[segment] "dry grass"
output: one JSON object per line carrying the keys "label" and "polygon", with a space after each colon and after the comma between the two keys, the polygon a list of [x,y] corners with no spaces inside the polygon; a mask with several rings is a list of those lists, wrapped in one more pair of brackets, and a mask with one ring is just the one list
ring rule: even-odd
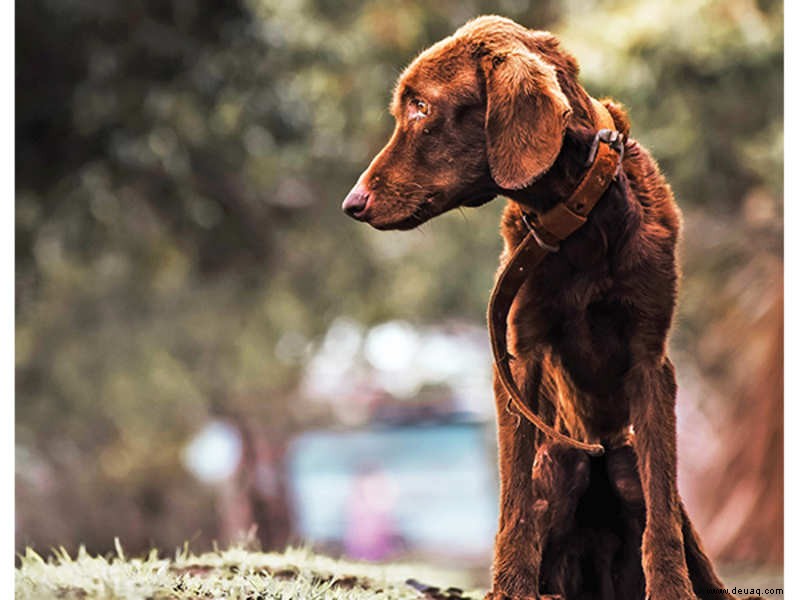
{"label": "dry grass", "polygon": [[[142,600],[191,599],[277,600],[303,599],[360,600],[371,598],[390,600],[478,600],[484,596],[480,590],[461,591],[475,581],[469,571],[444,570],[419,564],[401,563],[382,565],[333,559],[315,554],[308,549],[289,549],[282,553],[264,553],[237,547],[196,555],[185,548],[170,558],[161,558],[154,550],[145,558],[127,558],[118,542],[116,556],[90,556],[83,548],[74,558],[61,548],[46,560],[30,549],[20,559],[21,563],[15,574],[15,598],[19,600],[76,599]],[[784,598],[773,588],[783,588],[783,578],[779,571],[728,566],[721,570],[726,586],[750,589],[755,588],[766,598]],[[427,584],[409,583],[410,579]]]}
{"label": "dry grass", "polygon": [[[411,564],[378,565],[330,559],[303,549],[290,549],[283,553],[265,553],[236,548],[196,555],[184,549],[171,558],[160,558],[154,550],[147,558],[127,558],[118,543],[116,556],[107,557],[91,556],[82,548],[74,558],[62,549],[46,560],[31,550],[26,552],[15,575],[16,598],[20,600],[73,599],[150,599],[154,600],[216,598],[257,600],[278,599],[306,599],[357,600],[375,598],[391,600],[480,598],[478,591],[465,597],[457,587],[469,582],[467,574]],[[420,591],[420,586],[407,583],[410,578],[441,587]]]}

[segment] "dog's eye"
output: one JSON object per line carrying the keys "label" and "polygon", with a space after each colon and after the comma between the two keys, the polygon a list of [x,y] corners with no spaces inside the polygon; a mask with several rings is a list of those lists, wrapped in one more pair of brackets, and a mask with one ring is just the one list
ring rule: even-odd
{"label": "dog's eye", "polygon": [[418,99],[414,99],[411,103],[412,113],[413,111],[413,117],[418,118],[423,117],[428,115],[430,111],[430,107],[428,103],[423,100]]}

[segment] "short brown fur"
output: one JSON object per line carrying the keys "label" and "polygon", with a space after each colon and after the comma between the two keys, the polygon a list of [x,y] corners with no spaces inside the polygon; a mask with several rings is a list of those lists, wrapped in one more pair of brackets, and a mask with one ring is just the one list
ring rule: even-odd
{"label": "short brown fur", "polygon": [[[665,349],[675,307],[679,275],[675,252],[681,217],[670,188],[650,154],[633,139],[627,139],[622,170],[589,216],[588,222],[541,263],[520,290],[509,317],[509,342],[515,378],[532,407],[555,427],[579,440],[604,444],[609,451],[599,460],[546,440],[537,429],[508,409],[508,397],[499,382],[495,382],[501,486],[500,522],[495,547],[492,599],[532,599],[558,594],[566,598],[643,598],[645,593],[654,600],[728,597],[706,591],[723,586],[705,555],[678,496],[676,477],[675,374]],[[505,243],[501,267],[527,232],[521,220],[523,211],[542,212],[568,197],[580,179],[595,130],[590,97],[578,82],[578,64],[551,33],[529,30],[507,19],[493,16],[477,18],[421,54],[400,76],[391,109],[397,123],[393,136],[362,176],[353,192],[369,200],[355,217],[381,229],[408,229],[457,206],[478,206],[501,194],[509,198],[500,227]],[[629,119],[620,104],[603,100],[619,131],[629,135]],[[616,526],[606,525],[613,512]]]}

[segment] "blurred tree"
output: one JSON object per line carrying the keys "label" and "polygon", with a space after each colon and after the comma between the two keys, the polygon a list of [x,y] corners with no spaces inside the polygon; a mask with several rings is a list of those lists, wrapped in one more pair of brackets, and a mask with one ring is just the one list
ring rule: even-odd
{"label": "blurred tree", "polygon": [[[431,11],[412,4],[355,6],[347,13],[327,2],[219,3],[189,0],[119,4],[36,1],[17,4],[17,397],[20,497],[31,501],[21,517],[19,541],[52,544],[82,541],[97,549],[108,546],[112,532],[123,532],[130,547],[179,543],[187,530],[215,531],[191,504],[212,502],[213,494],[202,493],[184,507],[183,533],[168,527],[129,532],[116,516],[144,511],[142,522],[167,514],[175,486],[188,493],[193,486],[179,466],[180,447],[212,412],[268,422],[273,435],[286,435],[294,418],[289,405],[307,344],[321,335],[335,316],[348,315],[370,323],[391,316],[480,318],[499,242],[491,229],[465,226],[457,219],[441,226],[453,239],[423,241],[424,247],[439,247],[438,261],[402,261],[402,254],[425,255],[417,238],[377,237],[340,216],[338,203],[390,126],[384,109],[395,72],[419,48],[441,37],[470,15],[453,2]],[[73,503],[92,507],[101,489],[108,497],[90,519],[75,525],[72,535],[37,519],[43,513],[70,521]],[[26,473],[38,464],[45,470],[49,494],[26,487]],[[276,357],[276,347],[287,334],[306,342],[288,356]],[[47,506],[54,496],[62,497],[61,511]]]}

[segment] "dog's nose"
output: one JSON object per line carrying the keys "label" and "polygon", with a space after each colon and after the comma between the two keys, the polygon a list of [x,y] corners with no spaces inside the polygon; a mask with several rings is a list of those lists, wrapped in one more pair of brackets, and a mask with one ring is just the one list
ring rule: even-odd
{"label": "dog's nose", "polygon": [[359,186],[354,187],[349,193],[342,204],[342,210],[352,217],[360,220],[367,205],[369,198],[369,193]]}

